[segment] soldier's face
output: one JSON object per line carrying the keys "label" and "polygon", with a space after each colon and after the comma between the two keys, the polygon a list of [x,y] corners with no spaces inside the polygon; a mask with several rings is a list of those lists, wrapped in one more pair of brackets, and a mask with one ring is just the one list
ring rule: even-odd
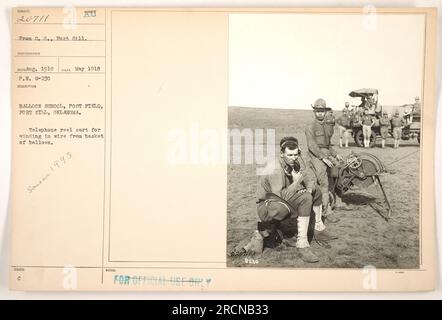
{"label": "soldier's face", "polygon": [[315,113],[315,117],[319,120],[323,120],[325,116],[325,110],[320,110],[313,112]]}
{"label": "soldier's face", "polygon": [[294,149],[285,148],[284,153],[283,151],[282,156],[284,160],[288,165],[293,166],[294,166],[296,160],[298,159],[299,155],[299,150],[298,148]]}

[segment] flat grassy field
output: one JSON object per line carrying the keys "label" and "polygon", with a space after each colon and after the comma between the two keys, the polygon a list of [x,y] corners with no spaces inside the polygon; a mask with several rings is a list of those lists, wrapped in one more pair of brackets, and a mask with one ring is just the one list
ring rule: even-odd
{"label": "flat grassy field", "polygon": [[[338,224],[327,224],[327,229],[338,235],[339,239],[331,242],[332,248],[326,249],[312,242],[312,248],[320,258],[320,262],[313,264],[304,263],[298,256],[296,249],[282,245],[274,249],[265,249],[261,257],[255,257],[253,265],[247,257],[227,257],[228,267],[277,267],[300,268],[361,268],[370,264],[378,268],[397,269],[418,268],[420,263],[419,200],[419,178],[420,174],[419,157],[419,145],[416,140],[403,141],[399,149],[392,149],[393,142],[391,138],[387,139],[387,148],[381,149],[379,140],[375,148],[365,149],[357,147],[352,139],[348,149],[340,149],[337,127],[332,141],[337,151],[343,155],[353,152],[369,152],[378,157],[392,173],[380,176],[393,210],[392,218],[387,222],[369,205],[360,199],[369,199],[368,192],[377,203],[382,199],[381,191],[373,185],[364,191],[365,196],[358,197],[357,194],[347,198],[352,211],[337,210],[336,214],[341,220]],[[257,181],[256,164],[236,164],[230,163],[228,169],[228,198],[227,247],[228,253],[236,247],[247,243],[256,228],[257,217],[255,202],[255,194]],[[304,131],[307,124],[313,120],[313,113],[309,110],[266,109],[229,107],[229,129],[276,129],[276,145],[283,136],[294,136],[298,139],[303,150],[307,149]],[[279,152],[277,147],[275,153]]]}

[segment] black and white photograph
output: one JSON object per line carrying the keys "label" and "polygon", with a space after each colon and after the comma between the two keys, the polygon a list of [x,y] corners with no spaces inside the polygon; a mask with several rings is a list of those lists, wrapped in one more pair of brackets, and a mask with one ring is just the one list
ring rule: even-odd
{"label": "black and white photograph", "polygon": [[229,18],[229,151],[227,203],[227,267],[284,268],[342,268],[419,269],[421,264],[421,161],[422,116],[425,43],[425,14],[380,14],[368,7],[363,14],[318,14],[298,13],[276,14],[231,14]]}

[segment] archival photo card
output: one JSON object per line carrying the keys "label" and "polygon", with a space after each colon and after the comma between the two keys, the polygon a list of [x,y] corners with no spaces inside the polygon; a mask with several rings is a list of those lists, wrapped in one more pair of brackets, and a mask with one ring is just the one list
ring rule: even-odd
{"label": "archival photo card", "polygon": [[11,107],[12,121],[11,241],[9,285],[12,290],[196,291],[421,291],[434,289],[436,279],[434,181],[436,24],[437,10],[430,8],[365,8],[188,8],[65,8],[23,7],[11,9],[12,35]]}

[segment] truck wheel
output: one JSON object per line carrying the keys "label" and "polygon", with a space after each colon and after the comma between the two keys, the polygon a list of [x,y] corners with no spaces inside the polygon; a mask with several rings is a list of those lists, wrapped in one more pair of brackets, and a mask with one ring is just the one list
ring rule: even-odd
{"label": "truck wheel", "polygon": [[[360,147],[364,147],[364,140],[363,133],[362,129],[361,129],[357,131],[354,137],[355,143]],[[376,142],[376,133],[372,130],[370,138],[370,142],[369,146],[372,147],[374,147]]]}
{"label": "truck wheel", "polygon": [[376,141],[376,134],[374,130],[372,130],[370,138],[370,146],[369,144],[370,148],[371,148],[375,147]]}
{"label": "truck wheel", "polygon": [[354,135],[354,140],[356,144],[358,147],[362,147],[364,146],[364,142],[362,129],[359,129]]}

